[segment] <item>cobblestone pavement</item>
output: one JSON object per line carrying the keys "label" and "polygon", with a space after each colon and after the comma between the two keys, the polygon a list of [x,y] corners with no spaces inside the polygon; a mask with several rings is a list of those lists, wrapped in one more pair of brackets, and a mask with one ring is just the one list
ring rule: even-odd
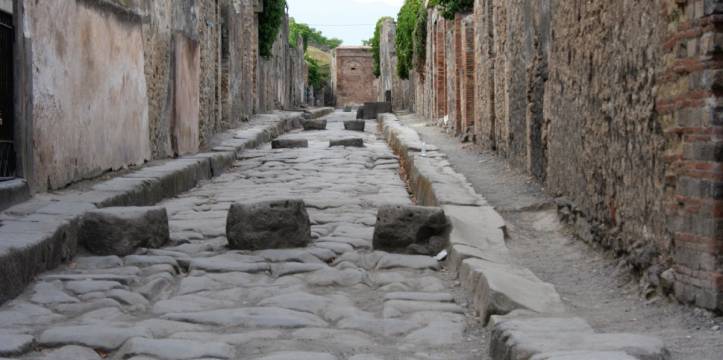
{"label": "cobblestone pavement", "polygon": [[[168,208],[172,243],[161,250],[143,250],[126,258],[82,256],[57,271],[42,275],[24,294],[0,308],[0,355],[25,359],[263,359],[267,360],[388,359],[478,359],[486,357],[486,341],[477,319],[467,310],[465,296],[433,258],[373,252],[370,248],[377,207],[383,203],[411,203],[399,174],[398,160],[376,133],[376,122],[368,121],[365,133],[345,131],[341,120],[353,118],[351,114],[338,112],[328,116],[328,131],[293,132],[284,138],[307,138],[310,148],[272,150],[268,147],[247,151],[230,171],[183,195],[160,204]],[[313,244],[304,249],[272,250],[249,252],[227,250],[225,235],[226,214],[231,203],[289,198],[304,198],[312,222]],[[329,139],[364,137],[366,148],[328,147]]]}

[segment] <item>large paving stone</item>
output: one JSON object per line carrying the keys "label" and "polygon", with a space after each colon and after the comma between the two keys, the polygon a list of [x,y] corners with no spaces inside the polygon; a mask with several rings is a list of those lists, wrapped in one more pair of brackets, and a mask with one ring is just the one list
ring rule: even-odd
{"label": "large paving stone", "polygon": [[130,358],[134,356],[148,356],[163,359],[185,360],[190,359],[199,359],[203,358],[212,359],[236,359],[236,353],[234,348],[228,344],[216,342],[201,342],[188,340],[172,339],[158,339],[132,338],[126,342],[113,358],[118,360]]}
{"label": "large paving stone", "polygon": [[293,351],[285,351],[283,352],[278,352],[256,358],[256,360],[337,360],[337,357],[327,353],[315,352]]}
{"label": "large paving stone", "polygon": [[415,206],[387,205],[379,208],[373,236],[373,249],[378,250],[429,255],[435,255],[447,246],[446,232],[449,226],[444,211],[440,208]]}
{"label": "large paving stone", "polygon": [[167,212],[164,207],[120,207],[96,210],[88,212],[82,218],[78,236],[79,243],[92,253],[98,255],[116,255],[123,256],[131,254],[139,247],[158,248],[169,242],[170,237]]}
{"label": "large paving stone", "polygon": [[42,359],[47,360],[100,360],[102,359],[95,350],[85,347],[73,345],[68,345],[48,352],[43,355]]}
{"label": "large paving stone", "polygon": [[464,287],[473,292],[473,306],[485,320],[492,314],[505,314],[518,309],[526,309],[541,313],[563,313],[565,308],[554,286],[539,279],[528,269],[508,264],[501,264],[474,258],[470,258],[463,261],[459,273],[459,277]]}
{"label": "large paving stone", "polygon": [[610,351],[601,352],[595,351],[564,351],[562,352],[555,352],[535,355],[529,360],[636,360],[636,358],[625,353],[626,352]]}
{"label": "large paving stone", "polygon": [[303,200],[280,200],[246,204],[232,204],[228,214],[226,229],[229,246],[234,249],[253,250],[285,248],[304,247],[311,241],[310,220]]}
{"label": "large paving stone", "polygon": [[70,326],[54,327],[43,332],[37,341],[42,345],[51,347],[69,345],[79,345],[106,351],[111,351],[119,348],[127,340],[133,337],[151,337],[151,333],[145,329],[128,327],[124,328],[101,325],[89,325],[85,326]]}
{"label": "large paving stone", "polygon": [[[507,316],[503,317],[495,317],[490,343],[490,354],[492,358],[502,360],[520,360],[540,359],[549,358],[551,353],[568,352],[594,353],[599,352],[622,352],[640,360],[667,360],[671,356],[662,341],[658,338],[633,334],[599,334],[594,332],[587,322],[579,318],[547,317],[525,317]],[[570,359],[589,359],[574,357]]]}
{"label": "large paving stone", "polygon": [[14,356],[21,355],[29,351],[34,341],[34,337],[30,335],[20,334],[4,334],[0,333],[0,356]]}
{"label": "large paving stone", "polygon": [[245,308],[218,310],[190,313],[172,313],[164,315],[165,319],[220,326],[240,326],[250,328],[268,328],[272,327],[285,328],[294,328],[312,326],[326,326],[326,322],[320,318],[312,314],[296,311],[274,307],[250,307]]}

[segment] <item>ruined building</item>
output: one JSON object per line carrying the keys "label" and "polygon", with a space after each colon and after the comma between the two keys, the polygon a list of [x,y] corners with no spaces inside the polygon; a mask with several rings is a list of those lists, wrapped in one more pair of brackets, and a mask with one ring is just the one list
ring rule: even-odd
{"label": "ruined building", "polygon": [[[383,70],[378,98],[382,99],[390,89],[392,100],[447,128],[452,134],[495,152],[539,180],[550,194],[557,197],[560,211],[582,239],[600,244],[627,259],[645,281],[675,295],[679,299],[705,308],[723,310],[723,143],[720,113],[723,46],[722,26],[723,2],[715,0],[649,1],[594,0],[475,0],[473,11],[445,20],[437,9],[428,9],[425,62],[406,80],[399,80],[393,72]],[[395,61],[393,52],[382,52],[382,63]],[[383,46],[392,47],[393,37],[382,36]],[[394,31],[392,22],[383,26],[386,32]]]}
{"label": "ruined building", "polygon": [[375,101],[377,96],[377,80],[373,73],[373,55],[370,47],[362,46],[340,46],[333,50],[332,54],[331,73],[331,85],[337,106],[359,105],[368,102]]}
{"label": "ruined building", "polygon": [[0,5],[1,58],[3,71],[2,100],[3,163],[14,165],[3,176],[17,176],[26,180],[31,193],[62,188],[77,181],[92,178],[108,171],[142,164],[147,161],[195,153],[206,147],[214,134],[236,126],[253,114],[279,109],[295,109],[303,104],[306,84],[303,46],[288,43],[288,24],[284,23],[273,48],[273,56],[267,59],[259,56],[258,15],[263,9],[261,0],[67,0],[61,1],[1,0]]}

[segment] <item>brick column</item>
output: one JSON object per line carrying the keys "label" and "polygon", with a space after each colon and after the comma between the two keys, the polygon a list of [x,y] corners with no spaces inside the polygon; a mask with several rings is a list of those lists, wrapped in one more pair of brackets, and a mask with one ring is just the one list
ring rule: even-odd
{"label": "brick column", "polygon": [[666,175],[667,195],[666,199],[674,241],[673,256],[675,275],[674,291],[678,299],[709,309],[723,310],[723,173],[721,165],[723,157],[723,137],[721,97],[723,93],[723,13],[723,0],[666,0],[661,11],[669,24],[663,47],[664,54],[663,69],[660,76],[656,108],[668,141],[666,157],[668,171]]}

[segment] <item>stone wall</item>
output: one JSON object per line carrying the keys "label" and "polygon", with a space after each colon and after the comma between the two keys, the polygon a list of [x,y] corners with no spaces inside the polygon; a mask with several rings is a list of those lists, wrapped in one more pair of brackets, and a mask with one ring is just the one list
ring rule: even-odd
{"label": "stone wall", "polygon": [[628,264],[643,277],[643,283],[667,290],[672,282],[676,296],[681,300],[712,309],[723,309],[722,210],[721,127],[717,112],[719,107],[718,60],[721,54],[720,20],[723,9],[721,2],[703,0],[644,2],[617,0],[476,0],[472,14],[461,14],[452,20],[443,19],[436,10],[429,10],[426,60],[421,72],[413,73],[413,109],[485,149],[492,150],[544,183],[546,190],[559,198],[561,211],[583,239],[603,245],[626,259]]}
{"label": "stone wall", "polygon": [[378,81],[373,73],[373,57],[370,47],[340,46],[333,50],[331,67],[332,77],[332,87],[337,106],[360,105],[366,102],[374,102],[377,98]]}
{"label": "stone wall", "polygon": [[410,81],[401,79],[398,75],[397,70],[397,65],[398,59],[396,53],[395,39],[396,33],[396,23],[391,19],[386,19],[382,24],[380,36],[384,40],[380,42],[380,66],[379,89],[377,97],[377,101],[387,101],[387,96],[391,97],[392,107],[394,111],[407,109],[411,109]]}
{"label": "stone wall", "polygon": [[25,153],[23,173],[34,191],[59,188],[77,180],[91,177],[130,165],[138,165],[151,158],[146,80],[144,70],[143,38],[141,17],[110,4],[88,1],[24,1],[19,14],[24,30],[16,32],[23,42],[23,60],[32,65],[17,79],[24,82],[23,93],[19,95],[26,106],[18,119],[25,132],[32,134],[25,142],[30,150]]}
{"label": "stone wall", "polygon": [[94,177],[104,172],[142,164],[146,161],[194,153],[205,148],[213,134],[239,125],[254,113],[297,108],[304,104],[305,66],[302,47],[289,48],[286,22],[273,47],[273,57],[262,60],[258,54],[258,14],[262,9],[258,0],[82,0],[48,1],[16,0],[22,13],[19,23],[28,32],[17,32],[19,56],[18,144],[21,172],[28,180],[34,192],[60,188],[77,181]]}

